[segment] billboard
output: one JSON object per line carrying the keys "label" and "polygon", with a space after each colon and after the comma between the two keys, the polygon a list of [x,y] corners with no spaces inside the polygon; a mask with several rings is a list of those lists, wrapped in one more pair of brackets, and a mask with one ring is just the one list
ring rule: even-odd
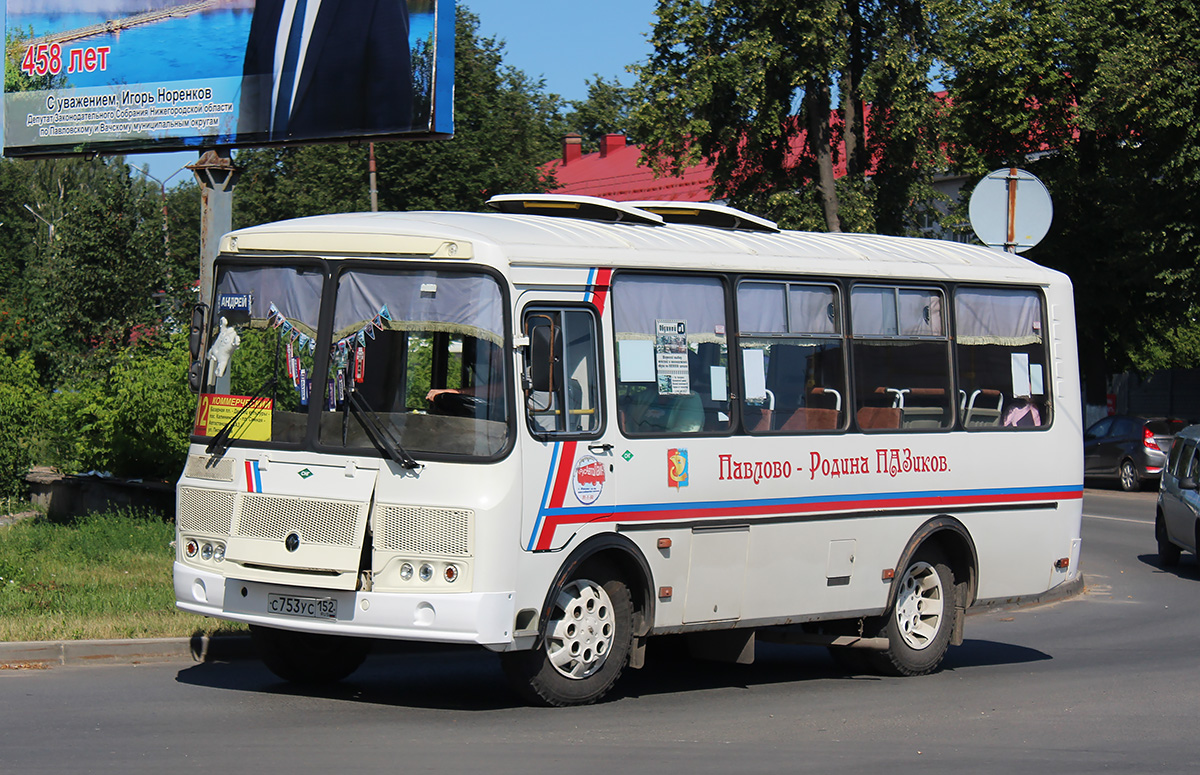
{"label": "billboard", "polygon": [[18,156],[161,151],[358,139],[449,137],[453,133],[454,0],[6,0],[5,28],[4,155]]}

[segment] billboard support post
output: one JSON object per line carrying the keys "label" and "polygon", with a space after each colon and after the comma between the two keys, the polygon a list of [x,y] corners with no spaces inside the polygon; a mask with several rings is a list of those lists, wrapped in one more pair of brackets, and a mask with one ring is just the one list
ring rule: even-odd
{"label": "billboard support post", "polygon": [[[213,150],[204,152],[195,164],[187,166],[194,174],[201,189],[200,270],[199,277],[199,302],[209,303],[213,288],[213,269],[222,236],[232,230],[232,205],[234,188],[241,171],[227,155],[229,150],[223,149],[224,153]],[[201,349],[207,349],[204,342]],[[203,335],[207,339],[207,329]]]}

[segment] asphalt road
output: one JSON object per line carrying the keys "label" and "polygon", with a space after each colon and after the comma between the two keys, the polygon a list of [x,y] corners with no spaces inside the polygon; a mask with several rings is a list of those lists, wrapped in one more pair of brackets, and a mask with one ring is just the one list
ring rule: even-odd
{"label": "asphalt road", "polygon": [[1083,569],[1089,586],[1082,596],[1043,606],[979,613],[967,620],[966,644],[951,650],[940,673],[914,680],[843,676],[822,649],[759,644],[757,663],[746,667],[689,661],[651,643],[648,670],[630,672],[613,698],[594,707],[546,710],[522,707],[506,688],[493,655],[468,648],[431,655],[373,657],[350,681],[326,691],[298,691],[276,681],[258,662],[72,667],[0,672],[0,773],[217,771],[366,772],[606,773],[633,772],[856,772],[1179,772],[1193,770],[1200,747],[1195,730],[1200,633],[1200,570],[1189,554],[1169,573],[1156,566],[1152,530],[1154,495],[1088,490],[1085,497]]}

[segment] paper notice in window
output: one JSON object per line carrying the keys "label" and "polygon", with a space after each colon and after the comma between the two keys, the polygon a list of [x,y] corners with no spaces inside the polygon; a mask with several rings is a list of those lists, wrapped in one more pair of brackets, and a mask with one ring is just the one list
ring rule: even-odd
{"label": "paper notice in window", "polygon": [[685,395],[691,392],[688,365],[687,324],[685,320],[661,320],[656,320],[655,362],[658,391],[659,395]]}
{"label": "paper notice in window", "polygon": [[755,349],[745,349],[741,351],[744,367],[744,377],[746,396],[746,401],[752,403],[760,403],[765,401],[767,397],[767,392],[765,380],[765,359],[763,350]]}
{"label": "paper notice in window", "polygon": [[1043,374],[1043,370],[1041,364],[1030,364],[1030,371],[1031,391],[1033,395],[1043,395],[1045,391]]}
{"label": "paper notice in window", "polygon": [[640,382],[654,382],[655,376],[654,343],[648,340],[624,340],[618,342],[618,368],[620,381],[625,383]]}
{"label": "paper notice in window", "polygon": [[725,402],[728,398],[728,392],[726,368],[721,366],[711,366],[710,370],[711,400],[717,402]]}
{"label": "paper notice in window", "polygon": [[1028,398],[1031,394],[1031,386],[1029,356],[1025,353],[1011,353],[1012,393],[1015,398]]}

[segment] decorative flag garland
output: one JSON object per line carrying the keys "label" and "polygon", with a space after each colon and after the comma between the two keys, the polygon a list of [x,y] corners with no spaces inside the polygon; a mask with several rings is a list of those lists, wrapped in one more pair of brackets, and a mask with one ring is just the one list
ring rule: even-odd
{"label": "decorative flag garland", "polygon": [[[355,385],[363,383],[365,376],[367,339],[375,340],[377,331],[386,331],[385,320],[390,323],[393,319],[385,303],[376,315],[360,329],[342,338],[331,346],[332,375],[325,386],[326,409],[332,411],[344,404]],[[286,345],[287,373],[300,397],[301,406],[307,406],[314,395],[311,375],[314,364],[303,362],[303,356],[314,356],[316,348],[316,339],[299,331],[274,304],[270,302],[268,324],[279,332]]]}

